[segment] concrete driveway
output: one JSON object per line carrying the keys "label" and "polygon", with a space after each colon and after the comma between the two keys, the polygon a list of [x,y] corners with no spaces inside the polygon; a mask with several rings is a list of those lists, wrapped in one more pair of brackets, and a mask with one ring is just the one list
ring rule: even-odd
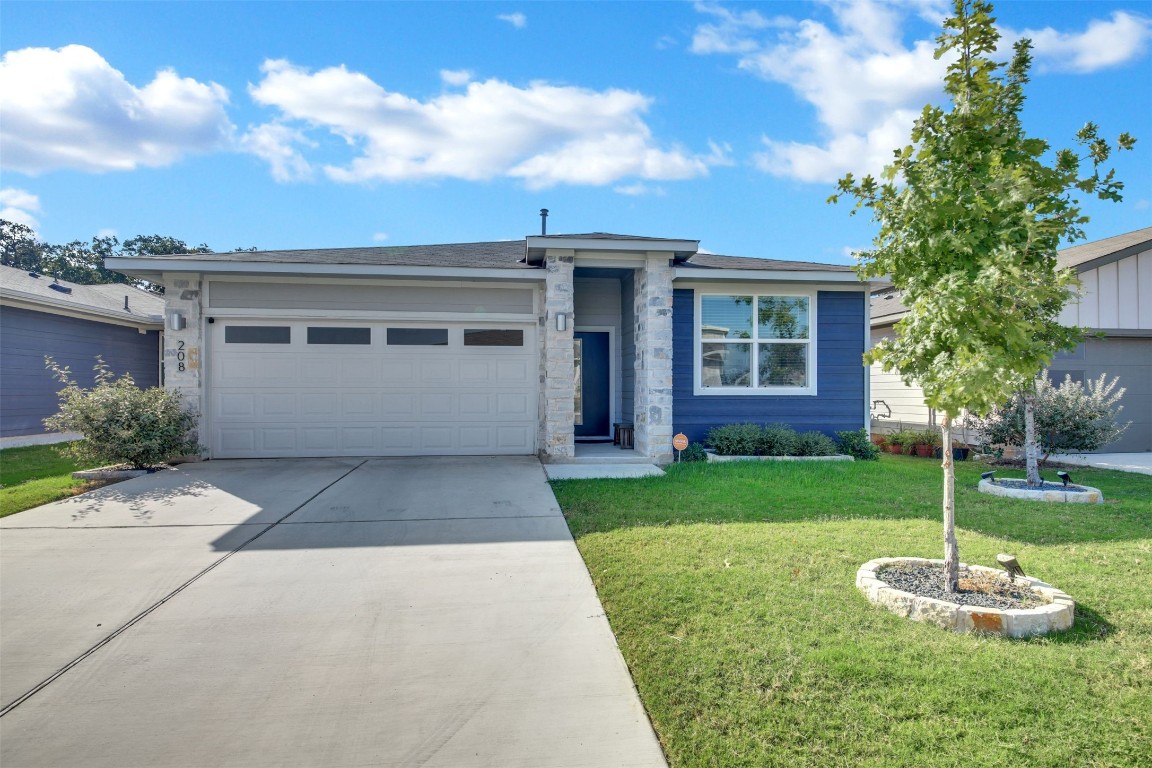
{"label": "concrete driveway", "polygon": [[537,460],[531,458],[485,457],[450,459],[220,461],[186,465],[0,520],[0,763],[7,768],[39,766],[408,766],[593,767],[666,765],[584,567]]}

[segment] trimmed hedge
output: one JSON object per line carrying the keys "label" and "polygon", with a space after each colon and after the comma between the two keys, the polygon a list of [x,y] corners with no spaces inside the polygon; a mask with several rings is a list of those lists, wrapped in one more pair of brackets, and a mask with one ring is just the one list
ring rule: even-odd
{"label": "trimmed hedge", "polygon": [[788,425],[772,424],[761,427],[754,423],[722,425],[709,430],[705,441],[718,455],[729,456],[828,456],[837,454],[837,442],[820,432],[812,431],[799,434]]}

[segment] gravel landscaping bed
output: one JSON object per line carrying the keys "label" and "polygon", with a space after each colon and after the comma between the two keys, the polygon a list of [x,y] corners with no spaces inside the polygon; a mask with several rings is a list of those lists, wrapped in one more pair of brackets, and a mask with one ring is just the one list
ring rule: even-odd
{"label": "gravel landscaping bed", "polygon": [[1088,488],[1072,484],[1065,486],[1061,483],[1057,483],[1045,481],[1041,485],[1035,486],[1029,486],[1026,480],[1022,479],[1002,479],[996,478],[995,485],[1009,488],[1027,490],[1062,491],[1072,493],[1085,493],[1093,489]]}
{"label": "gravel landscaping bed", "polygon": [[1004,577],[992,576],[977,572],[962,570],[960,574],[959,591],[955,593],[946,591],[943,587],[943,566],[933,565],[902,564],[886,567],[879,571],[877,576],[892,587],[919,596],[928,597],[951,603],[1006,610],[1011,609],[1034,608],[1047,603],[1045,599],[1026,585],[1014,584]]}

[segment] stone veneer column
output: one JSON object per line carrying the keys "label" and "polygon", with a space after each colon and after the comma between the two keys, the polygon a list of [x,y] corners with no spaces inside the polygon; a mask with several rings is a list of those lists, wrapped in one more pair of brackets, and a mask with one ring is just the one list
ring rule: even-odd
{"label": "stone veneer column", "polygon": [[[546,460],[561,460],[574,458],[574,400],[575,396],[573,346],[574,308],[574,287],[573,282],[574,252],[570,250],[548,250],[545,257],[546,275],[544,306],[541,334],[541,385],[539,454]],[[568,316],[565,331],[556,330],[556,316],[559,312]]]}
{"label": "stone veneer column", "polygon": [[673,269],[669,263],[670,254],[648,252],[644,270],[637,270],[635,281],[635,404],[634,427],[635,447],[638,452],[662,463],[672,461],[673,414],[672,383],[672,309]]}
{"label": "stone veneer column", "polygon": [[[181,394],[185,407],[196,416],[198,439],[203,443],[204,433],[202,422],[204,390],[202,376],[204,357],[201,278],[200,274],[176,273],[164,273],[163,280],[165,291],[165,322],[163,359],[164,363],[164,386]],[[186,327],[180,331],[171,330],[170,317],[177,312],[185,317]]]}

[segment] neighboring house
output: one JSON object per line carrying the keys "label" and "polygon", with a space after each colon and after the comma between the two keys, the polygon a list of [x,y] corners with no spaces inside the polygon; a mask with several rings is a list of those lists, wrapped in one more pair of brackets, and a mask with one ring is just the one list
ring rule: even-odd
{"label": "neighboring house", "polygon": [[81,285],[6,266],[0,266],[0,436],[6,437],[45,433],[43,420],[57,412],[59,383],[45,367],[45,356],[70,369],[76,381],[90,387],[97,356],[102,358],[116,374],[130,373],[140,386],[157,386],[160,381],[160,338],[163,325],[163,298],[125,284]]}
{"label": "neighboring house", "polygon": [[682,431],[698,442],[712,426],[732,422],[786,422],[801,430],[848,430],[867,426],[867,378],[860,358],[866,346],[868,289],[847,266],[699,254],[698,241],[599,234],[531,236],[518,241],[409,246],[109,258],[108,267],[165,285],[167,325],[165,341],[166,381],[199,410],[200,436],[209,457],[368,456],[479,454],[537,454],[547,461],[571,460],[578,441],[611,439],[617,422],[633,426],[636,452],[658,462],[672,459],[672,435]]}
{"label": "neighboring house", "polygon": [[[1082,284],[1077,301],[1069,302],[1060,316],[1061,323],[1089,328],[1102,336],[1088,339],[1069,352],[1058,353],[1051,366],[1050,377],[1060,383],[1069,374],[1075,381],[1119,377],[1119,385],[1127,390],[1122,400],[1122,421],[1133,422],[1121,439],[1101,449],[1105,452],[1152,451],[1152,227],[1136,231],[1064,249],[1057,254],[1059,267],[1075,269]],[[935,413],[925,405],[920,388],[904,386],[897,374],[883,372],[877,364],[870,369],[873,429],[885,432],[901,428],[920,428],[937,423]],[[871,304],[871,344],[894,334],[893,326],[906,312],[898,293],[889,287],[873,294]]]}

